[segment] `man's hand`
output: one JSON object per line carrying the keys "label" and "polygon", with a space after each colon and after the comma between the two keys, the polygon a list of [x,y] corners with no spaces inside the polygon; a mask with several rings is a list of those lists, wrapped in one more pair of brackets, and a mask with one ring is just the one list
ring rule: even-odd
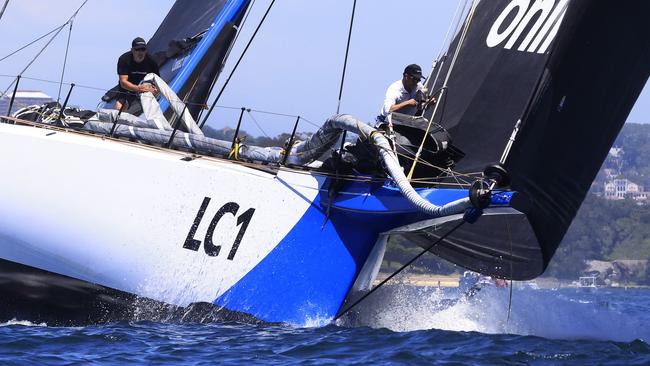
{"label": "man's hand", "polygon": [[147,83],[145,83],[138,86],[138,88],[139,92],[144,93],[149,92],[155,94],[159,91],[157,89],[154,85]]}
{"label": "man's hand", "polygon": [[436,104],[437,102],[437,98],[435,96],[431,96],[424,104],[424,107],[425,109],[432,105]]}

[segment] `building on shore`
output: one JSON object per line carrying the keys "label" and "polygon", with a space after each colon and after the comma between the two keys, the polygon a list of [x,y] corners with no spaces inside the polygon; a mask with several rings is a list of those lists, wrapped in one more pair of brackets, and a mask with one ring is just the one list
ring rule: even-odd
{"label": "building on shore", "polygon": [[[11,112],[11,114],[22,108],[33,105],[39,105],[54,101],[51,97],[43,92],[38,90],[17,90]],[[4,116],[8,114],[8,109],[11,101],[12,93],[8,93],[1,97],[0,98],[0,115]]]}
{"label": "building on shore", "polygon": [[604,199],[613,200],[620,200],[630,198],[636,201],[643,202],[647,202],[650,192],[645,191],[643,186],[624,178],[615,178],[617,179],[608,180],[604,183],[602,195]]}

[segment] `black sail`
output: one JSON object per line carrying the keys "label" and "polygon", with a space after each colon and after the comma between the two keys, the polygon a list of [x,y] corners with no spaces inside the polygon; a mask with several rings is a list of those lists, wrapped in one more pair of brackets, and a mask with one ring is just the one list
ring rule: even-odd
{"label": "black sail", "polygon": [[[526,107],[532,95],[549,56],[549,52],[540,52],[541,42],[537,43],[537,37],[552,36],[553,27],[544,27],[545,23],[554,24],[561,18],[562,2],[545,1],[546,7],[517,5],[528,1],[492,0],[479,2],[471,20],[470,27],[456,60],[452,65],[454,55],[461,35],[457,35],[442,63],[440,73],[434,71],[438,78],[430,78],[428,88],[432,91],[440,91],[450,67],[453,67],[434,120],[440,122],[452,135],[454,145],[460,148],[466,155],[458,164],[454,170],[466,173],[483,171],[487,164],[499,161],[507,140]],[[532,51],[520,51],[519,48],[531,48],[532,43],[538,44]],[[424,116],[431,117],[433,108]]]}
{"label": "black sail", "polygon": [[545,265],[549,262],[577,212],[607,154],[650,75],[650,25],[645,17],[650,11],[650,2],[642,0],[610,1],[572,0],[562,30],[559,34],[537,94],[520,133],[506,162],[513,179],[512,188],[530,197],[534,204],[528,214],[541,247]]}
{"label": "black sail", "polygon": [[[152,54],[166,53],[173,42],[180,42],[191,39],[195,36],[200,35],[207,31],[226,2],[225,0],[208,1],[200,0],[177,0],[174,4],[157,30],[148,43],[149,52]],[[195,46],[196,42],[191,45]],[[184,45],[176,45],[181,47]]]}
{"label": "black sail", "polygon": [[[521,280],[534,278],[544,271],[572,221],[611,146],[648,78],[650,70],[650,26],[645,18],[650,11],[650,2],[643,0],[492,0],[479,2],[449,79],[447,97],[443,98],[434,119],[448,129],[455,145],[467,154],[455,169],[462,172],[481,172],[486,165],[499,161],[518,120],[522,122],[505,164],[512,178],[511,188],[521,194],[518,206],[525,215],[495,215],[482,218],[474,225],[467,224],[431,251],[459,265],[490,275]],[[423,246],[445,233],[444,226],[426,231],[405,236]],[[436,83],[429,79],[429,88],[433,91],[441,87],[459,39],[459,34],[451,46]]]}
{"label": "black sail", "polygon": [[[223,67],[245,13],[251,0],[177,0],[148,43],[148,52],[160,66],[161,77],[168,83],[181,99],[187,102],[190,112],[196,119],[205,104],[213,86]],[[163,100],[160,107],[167,108],[167,103]]]}
{"label": "black sail", "polygon": [[[206,103],[211,90],[221,70],[249,4],[250,0],[177,0],[149,43],[149,50],[161,67],[161,77],[172,86],[180,98],[187,102],[190,113],[196,118]],[[216,32],[208,43],[203,41],[211,36],[210,31]],[[199,56],[197,62],[190,64],[191,57]],[[200,55],[193,55],[194,51]],[[183,72],[186,76],[181,78]]]}

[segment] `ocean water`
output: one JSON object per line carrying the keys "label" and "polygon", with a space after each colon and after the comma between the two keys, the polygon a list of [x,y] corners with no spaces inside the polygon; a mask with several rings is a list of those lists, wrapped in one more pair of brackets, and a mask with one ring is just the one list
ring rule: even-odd
{"label": "ocean water", "polygon": [[507,289],[485,288],[469,298],[459,294],[457,290],[392,285],[382,289],[368,298],[351,314],[335,324],[322,319],[312,319],[306,324],[282,325],[256,325],[235,323],[185,324],[147,321],[127,322],[81,327],[51,327],[46,324],[13,321],[0,325],[0,365],[52,365],[177,364],[198,365],[220,364],[237,365],[263,364],[274,365],[357,365],[430,364],[455,365],[650,365],[650,290],[599,289],[590,293],[574,289],[546,290],[518,289],[513,290],[510,314],[508,314],[509,293]]}

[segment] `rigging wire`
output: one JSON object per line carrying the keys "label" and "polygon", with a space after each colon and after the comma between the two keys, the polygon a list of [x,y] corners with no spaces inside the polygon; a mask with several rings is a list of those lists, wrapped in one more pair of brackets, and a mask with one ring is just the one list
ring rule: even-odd
{"label": "rigging wire", "polygon": [[[457,182],[459,177],[465,177],[469,179],[473,179],[478,178],[472,173],[467,173],[455,172],[448,168],[445,168],[438,166],[426,161],[421,161],[420,164],[433,168],[440,171],[442,173],[449,173]],[[397,152],[397,155],[413,162],[415,157],[398,152]],[[419,181],[423,179],[423,178],[415,178],[410,181]],[[399,147],[405,148],[401,144],[397,144],[398,148]],[[471,184],[465,181],[464,184]]]}
{"label": "rigging wire", "polygon": [[[349,29],[348,33],[346,49],[342,73],[337,105],[336,114],[340,114],[340,108],[345,78],[350,46],[356,8],[357,1],[354,0],[352,10]],[[340,163],[344,146],[347,136],[347,131],[343,131],[341,138],[340,149],[339,148],[340,153],[338,155],[338,162]]]}
{"label": "rigging wire", "polygon": [[9,2],[9,0],[6,0],[3,6],[1,11],[0,12],[0,19],[1,19],[6,9]]}
{"label": "rigging wire", "polygon": [[72,31],[74,20],[74,18],[69,21],[70,25],[69,26],[69,30],[68,34],[65,54],[64,59],[59,86],[57,98],[57,103],[61,102],[60,101],[61,91],[63,84],[63,80],[65,73],[67,62],[68,55],[70,46],[70,42]]}
{"label": "rigging wire", "polygon": [[228,50],[224,59],[227,59],[233,47],[233,46],[237,41],[241,33],[239,30],[241,30],[244,26],[252,10],[255,5],[256,0],[253,0],[248,8],[248,10],[244,16],[244,17],[234,38]]}
{"label": "rigging wire", "polygon": [[341,78],[340,87],[338,98],[338,102],[336,112],[336,114],[339,114],[343,91],[347,67],[350,46],[353,27],[356,8],[357,0],[354,0],[350,22],[348,35],[343,67]]}
{"label": "rigging wire", "polygon": [[[51,43],[61,31],[67,23],[67,21],[63,26],[59,28],[56,32],[48,41],[39,51],[35,57],[27,64],[19,74],[20,75],[22,75],[38,58]],[[14,84],[17,80],[18,79],[14,79],[9,85],[0,95],[1,96],[2,96],[6,95],[9,90]]]}
{"label": "rigging wire", "polygon": [[261,20],[239,58],[218,94],[200,125],[199,124],[199,128],[203,128],[206,122],[227,86],[238,67],[261,27],[275,2],[275,0],[272,0]]}
{"label": "rigging wire", "polygon": [[311,125],[317,128],[319,128],[322,126],[320,125],[319,125],[301,116],[301,120],[306,122]]}
{"label": "rigging wire", "polygon": [[[223,69],[224,65],[236,43],[241,33],[241,29],[244,27],[254,5],[256,0],[253,0],[247,10],[241,23],[238,28],[236,25],[232,25],[236,30],[235,37],[229,45],[224,56],[221,66],[221,69]],[[211,93],[216,83],[218,78],[215,77],[212,81],[207,93],[208,97]],[[203,104],[196,119],[200,120],[203,112],[207,106]]]}
{"label": "rigging wire", "polygon": [[[36,55],[18,75],[22,75],[38,58],[52,42],[58,35],[65,26],[66,25],[71,22],[71,21],[85,5],[89,0],[85,0],[81,5],[65,23],[61,27],[57,29],[55,33],[39,51]],[[1,96],[6,95],[9,89],[13,86],[17,79],[15,79],[0,95]]]}
{"label": "rigging wire", "polygon": [[255,118],[251,112],[250,108],[246,110],[251,119],[257,127],[263,134],[266,137],[270,139],[271,138],[265,131],[261,126],[261,125]]}
{"label": "rigging wire", "polygon": [[[466,21],[453,57],[446,75],[440,95],[439,99],[442,99],[447,89],[447,87],[450,77],[455,65],[456,61],[466,37],[476,9],[478,5],[478,1],[474,1],[470,10]],[[415,160],[407,176],[409,180],[412,178],[414,171],[419,159],[434,118],[436,115],[440,104],[437,102],[431,117],[423,138],[415,157]]]}
{"label": "rigging wire", "polygon": [[[262,114],[294,118],[298,117],[298,115],[268,111],[264,110],[255,109],[251,108],[250,111],[255,112]],[[25,76],[21,76],[21,79],[25,80],[29,80],[52,84],[59,84],[60,81],[51,80],[40,78],[31,77]],[[104,87],[98,87],[81,84],[75,84],[75,87],[85,89],[100,91],[104,91],[107,89]],[[213,107],[217,108],[235,110],[241,110],[241,107],[228,106],[220,105],[216,105]],[[320,128],[321,126],[301,116],[301,120],[315,127]],[[15,78],[15,75],[1,74],[0,73],[0,77]],[[203,104],[197,103],[185,103],[191,105],[201,105]],[[65,83],[64,81],[63,85],[71,85],[71,83]]]}
{"label": "rigging wire", "polygon": [[366,298],[389,281],[398,274],[408,267],[423,255],[428,252],[437,245],[458,229],[465,223],[465,220],[461,220],[460,222],[434,242],[423,250],[377,285],[354,302],[344,310],[339,313],[333,320],[337,320],[347,313]]}
{"label": "rigging wire", "polygon": [[[28,47],[44,38],[53,33],[61,29],[67,25],[67,22],[55,28],[49,32],[41,36],[25,45],[18,49],[1,58],[0,57],[0,61],[3,61],[8,58]],[[14,77],[16,76],[11,76]]]}
{"label": "rigging wire", "polygon": [[[327,177],[340,179],[347,182],[383,183],[393,180],[389,177],[381,176],[363,176],[355,175],[330,173],[326,171],[321,171],[315,168],[311,168],[304,166],[298,168],[286,167],[286,166],[281,169],[289,170],[294,173],[313,176]],[[62,130],[73,131],[80,134],[92,136],[97,136],[97,134],[89,131],[75,129],[63,128],[50,125],[44,125],[43,123],[24,120],[19,118],[5,117],[0,118],[27,125],[46,128],[56,130]],[[446,177],[436,177],[427,179],[422,178],[414,180],[419,183],[428,184],[437,187],[447,186],[452,187],[459,187],[458,184],[438,181]],[[250,162],[229,160],[229,162],[240,165],[259,169],[261,164]],[[163,146],[151,145],[142,145],[138,144],[138,148],[143,148],[157,150],[171,150]],[[215,155],[199,155],[203,158],[209,159],[214,158],[223,158]],[[42,116],[44,112],[37,112]],[[173,152],[178,150],[171,149]]]}
{"label": "rigging wire", "polygon": [[[454,14],[448,28],[439,52],[438,53],[437,60],[441,60],[450,43],[449,37],[451,33],[452,29],[454,29],[454,34],[455,34],[462,18],[462,13],[464,13],[468,0],[465,0],[464,3],[459,1]],[[440,65],[433,81],[434,82],[429,84],[433,87],[436,83],[439,77],[440,73],[442,69],[442,65]],[[435,69],[436,63],[434,60],[434,64],[432,68],[428,78],[425,80],[429,81],[433,75]],[[462,12],[458,12],[461,8],[461,4],[463,4],[462,8]]]}
{"label": "rigging wire", "polygon": [[[452,27],[453,29],[453,34],[458,34],[462,23],[463,15],[466,11],[469,0],[463,2],[462,11],[460,6],[461,2],[459,2],[451,22],[444,39],[443,44],[437,58],[439,65],[434,62],[429,78],[431,78],[435,68],[437,67],[436,75],[433,82],[428,82],[428,87],[434,88],[436,85],[442,72],[443,68],[448,56],[447,54],[443,55],[443,54],[451,45],[452,41],[450,38]],[[438,102],[443,102],[443,113],[441,113],[440,120],[441,121],[444,114],[444,107],[446,104],[447,99],[445,97],[444,101],[438,100]],[[442,87],[438,92],[442,92]],[[435,93],[431,95],[437,94]]]}
{"label": "rigging wire", "polygon": [[[439,170],[440,172],[449,174],[448,177],[452,177],[456,180],[456,184],[448,184],[461,187],[471,184],[465,180],[459,183],[458,178],[465,178],[472,179],[476,178],[482,174],[481,172],[467,173],[456,172],[449,169],[434,165],[426,161],[420,161],[420,164]],[[247,111],[259,130],[267,137],[271,138],[265,131],[251,112],[269,115],[294,118],[298,117],[297,115],[254,109],[247,109]],[[411,180],[420,183],[441,183],[436,180],[446,178],[444,177],[433,177],[429,178],[415,178]],[[53,84],[59,84],[59,81],[23,76],[22,79],[43,82]],[[76,87],[89,89],[93,90],[104,91],[106,88],[100,88],[79,84],[75,84]],[[216,105],[215,108],[234,110],[241,110],[241,107]],[[321,126],[302,116],[301,120],[319,129]],[[397,155],[412,161],[415,160],[413,156],[397,152]],[[0,74],[0,77],[14,78],[16,76]],[[200,105],[196,103],[185,103],[189,105]],[[398,147],[405,148],[402,144],[397,144]],[[63,85],[72,85],[69,83],[63,83]]]}
{"label": "rigging wire", "polygon": [[469,0],[464,0],[463,2],[459,1],[454,14],[452,20],[444,38],[441,50],[439,52],[439,56],[448,49],[451,42],[452,28],[454,34],[458,33],[460,25],[462,20],[462,16],[466,11]]}

